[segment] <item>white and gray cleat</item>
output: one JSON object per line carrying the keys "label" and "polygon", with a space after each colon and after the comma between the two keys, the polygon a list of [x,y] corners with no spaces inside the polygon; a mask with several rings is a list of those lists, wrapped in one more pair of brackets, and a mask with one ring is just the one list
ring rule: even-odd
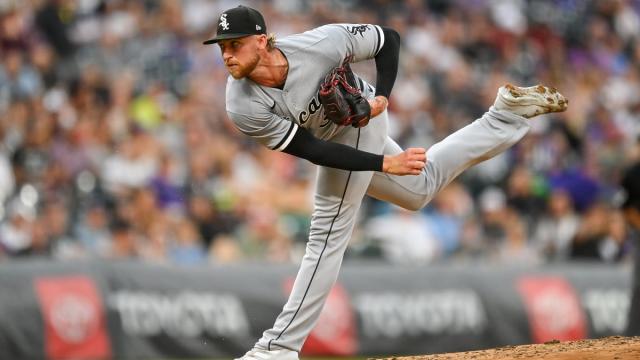
{"label": "white and gray cleat", "polygon": [[253,348],[240,358],[234,360],[299,360],[297,352],[290,350],[284,349],[272,350],[268,350],[256,348]]}
{"label": "white and gray cleat", "polygon": [[529,87],[520,87],[508,84],[500,87],[494,104],[495,110],[504,110],[526,118],[531,118],[538,115],[554,112],[562,112],[566,110],[568,106],[568,100],[554,88],[542,85],[538,85]]}

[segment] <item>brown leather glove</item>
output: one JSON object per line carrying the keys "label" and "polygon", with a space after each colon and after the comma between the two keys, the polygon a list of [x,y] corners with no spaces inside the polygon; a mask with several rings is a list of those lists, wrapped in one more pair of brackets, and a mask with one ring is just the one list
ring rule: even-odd
{"label": "brown leather glove", "polygon": [[369,121],[371,113],[371,108],[369,102],[363,97],[361,92],[356,83],[355,77],[349,65],[348,59],[340,66],[335,68],[326,76],[319,89],[319,99],[324,107],[325,115],[329,120],[339,125],[344,126],[350,125],[354,127],[362,127],[367,125]]}

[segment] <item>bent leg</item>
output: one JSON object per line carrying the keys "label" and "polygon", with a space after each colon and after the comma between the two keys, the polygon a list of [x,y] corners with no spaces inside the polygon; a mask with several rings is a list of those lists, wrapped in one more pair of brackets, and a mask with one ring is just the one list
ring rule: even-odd
{"label": "bent leg", "polygon": [[[516,143],[528,132],[530,125],[525,118],[506,111],[499,111],[492,108],[478,119],[429,148],[427,152],[427,163],[421,175],[411,176],[399,176],[376,172],[367,191],[368,195],[380,200],[386,201],[410,210],[417,210],[425,206],[442,188],[448,184],[466,169],[478,163],[491,158],[504,151]],[[400,146],[388,137],[384,149],[384,154],[391,155],[402,152]]]}

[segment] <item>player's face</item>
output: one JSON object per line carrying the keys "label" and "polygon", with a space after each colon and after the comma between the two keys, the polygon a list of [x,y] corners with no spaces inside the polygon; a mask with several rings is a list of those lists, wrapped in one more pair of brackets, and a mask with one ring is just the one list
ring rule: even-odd
{"label": "player's face", "polygon": [[259,61],[257,36],[249,36],[240,38],[219,41],[218,43],[220,47],[225,65],[230,74],[236,79],[240,79],[249,75],[256,67]]}

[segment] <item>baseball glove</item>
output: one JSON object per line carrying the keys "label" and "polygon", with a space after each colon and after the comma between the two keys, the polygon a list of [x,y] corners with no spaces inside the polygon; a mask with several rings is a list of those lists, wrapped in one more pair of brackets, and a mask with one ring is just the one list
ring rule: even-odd
{"label": "baseball glove", "polygon": [[335,68],[326,76],[319,89],[319,99],[324,107],[325,115],[328,119],[334,123],[342,126],[346,126],[350,125],[357,128],[368,125],[371,113],[371,109],[368,101],[363,97],[361,92],[357,86],[355,77],[347,60],[342,65]]}

